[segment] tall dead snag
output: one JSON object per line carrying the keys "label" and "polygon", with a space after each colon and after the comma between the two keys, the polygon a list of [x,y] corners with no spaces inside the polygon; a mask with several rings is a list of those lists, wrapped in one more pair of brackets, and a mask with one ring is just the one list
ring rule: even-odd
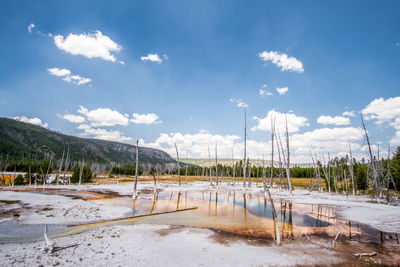
{"label": "tall dead snag", "polygon": [[350,159],[350,172],[352,187],[352,194],[355,195],[355,190],[354,175],[353,160],[351,146],[349,143]]}
{"label": "tall dead snag", "polygon": [[279,178],[280,182],[279,189],[283,188],[282,187],[283,181],[283,174],[282,163],[281,154],[280,150],[279,141],[277,137],[276,133],[274,133],[277,144],[278,153],[278,157],[279,163],[278,161],[279,171]]}
{"label": "tall dead snag", "polygon": [[28,175],[29,183],[29,187],[31,187],[31,166],[29,162]]}
{"label": "tall dead snag", "polygon": [[153,193],[156,194],[157,190],[157,185],[155,173],[154,172],[152,173],[154,185],[154,189]]}
{"label": "tall dead snag", "polygon": [[45,187],[46,183],[47,175],[48,177],[49,172],[52,162],[52,158],[50,158],[49,164],[47,169],[46,174],[43,179],[43,187]]}
{"label": "tall dead snag", "polygon": [[63,150],[62,158],[60,164],[59,169],[56,176],[56,185],[59,185],[59,177],[61,172],[64,159],[64,153],[65,151]]}
{"label": "tall dead snag", "polygon": [[[314,173],[316,177],[316,179],[318,179],[317,176],[317,167],[315,163],[313,155],[311,151],[311,149],[309,152],[311,157],[314,169]],[[319,184],[317,180],[317,186],[319,187]],[[318,189],[319,192],[319,188]]]}
{"label": "tall dead snag", "polygon": [[270,181],[270,185],[271,189],[273,185],[273,181],[274,165],[274,146],[275,128],[275,117],[274,119],[271,115],[271,166]]}
{"label": "tall dead snag", "polygon": [[187,186],[187,180],[188,166],[188,151],[187,153],[187,161],[185,165],[185,183]]}
{"label": "tall dead snag", "polygon": [[392,182],[393,188],[396,189],[396,186],[391,173],[390,156],[390,145],[388,145],[388,149],[387,166],[386,176],[387,180],[387,186],[386,199],[388,204],[390,201],[390,190],[389,192],[390,186],[390,182]]}
{"label": "tall dead snag", "polygon": [[243,187],[247,186],[246,185],[246,145],[247,131],[246,110],[245,108],[244,119],[245,124],[244,129],[244,151],[243,168]]}
{"label": "tall dead snag", "polygon": [[[69,163],[69,146],[68,148],[65,162],[63,177],[64,184],[65,183],[66,175],[66,171],[68,167]],[[69,186],[70,184],[70,177],[69,179]]]}
{"label": "tall dead snag", "polygon": [[217,149],[217,140],[215,143],[215,152],[216,168],[216,174],[215,172],[216,179],[216,183],[217,187],[219,185],[218,174],[218,164]]}
{"label": "tall dead snag", "polygon": [[232,183],[234,187],[235,185],[235,176],[236,172],[234,159],[233,148],[232,146]]}
{"label": "tall dead snag", "polygon": [[178,177],[178,183],[180,187],[181,185],[180,171],[179,160],[179,156],[178,149],[176,143],[175,144],[176,151],[177,157],[177,161]]}
{"label": "tall dead snag", "polygon": [[264,156],[263,154],[262,163],[262,170],[263,182],[264,192],[264,196],[266,196],[266,186],[267,188],[266,176],[265,165]]}
{"label": "tall dead snag", "polygon": [[209,175],[210,187],[212,184],[212,177],[211,168],[212,170],[211,165],[211,160],[210,151],[210,147],[208,146],[209,163]]}
{"label": "tall dead snag", "polygon": [[290,196],[292,196],[292,189],[290,175],[290,154],[289,137],[288,126],[287,119],[287,115],[286,118],[286,137],[287,155],[287,162],[286,160],[287,166],[287,173],[288,187]]}
{"label": "tall dead snag", "polygon": [[329,164],[331,163],[326,164],[325,158],[323,154],[323,158],[324,164],[323,168],[322,168],[327,182],[328,188],[329,193],[331,193],[330,180],[330,168]]}
{"label": "tall dead snag", "polygon": [[158,185],[159,183],[159,170],[158,169],[159,165],[157,164],[156,163],[156,167],[157,181]]}
{"label": "tall dead snag", "polygon": [[81,165],[79,176],[79,186],[80,186],[82,181],[83,167],[84,163],[82,158]]}
{"label": "tall dead snag", "polygon": [[37,180],[39,173],[39,168],[37,164],[35,179],[34,182],[34,186],[37,187]]}
{"label": "tall dead snag", "polygon": [[136,146],[136,157],[135,174],[135,178],[133,192],[132,198],[135,200],[137,197],[137,190],[138,174],[138,142],[139,142],[137,139]]}
{"label": "tall dead snag", "polygon": [[370,166],[372,170],[373,176],[373,183],[375,187],[376,193],[376,197],[378,200],[380,193],[380,188],[378,178],[378,174],[375,165],[374,156],[373,158],[371,147],[369,138],[363,118],[362,114],[361,113],[361,117],[362,125],[364,130],[367,143],[368,147],[369,154],[370,158]]}

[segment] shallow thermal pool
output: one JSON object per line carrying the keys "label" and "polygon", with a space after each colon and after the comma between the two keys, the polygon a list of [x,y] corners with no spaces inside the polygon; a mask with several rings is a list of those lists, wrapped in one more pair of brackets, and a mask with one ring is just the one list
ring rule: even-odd
{"label": "shallow thermal pool", "polygon": [[231,234],[247,238],[276,239],[275,223],[279,224],[280,239],[294,239],[300,236],[310,236],[314,235],[334,237],[339,232],[352,240],[379,243],[389,240],[398,240],[397,234],[385,233],[362,224],[340,219],[338,215],[338,208],[330,205],[295,204],[283,199],[273,201],[278,216],[274,221],[271,203],[267,198],[246,193],[239,193],[233,190],[223,192],[214,191],[160,192],[155,194],[149,193],[140,194],[137,200],[133,200],[129,197],[120,197],[92,200],[97,203],[111,205],[120,205],[132,207],[132,216],[147,214],[156,214],[162,212],[197,207],[197,209],[168,214],[144,217],[139,220],[135,219],[131,221],[124,220],[123,223],[139,223],[176,225],[209,228],[222,233]]}
{"label": "shallow thermal pool", "polygon": [[[333,238],[339,232],[349,240],[368,242],[378,244],[389,241],[398,242],[397,234],[385,233],[367,226],[338,218],[338,207],[329,205],[295,204],[283,199],[274,200],[274,204],[277,214],[277,218],[273,218],[272,206],[268,199],[261,196],[248,193],[240,193],[234,190],[226,191],[207,190],[203,191],[161,191],[155,194],[151,193],[150,190],[145,190],[140,193],[138,198],[134,200],[130,197],[124,197],[112,195],[105,193],[97,193],[74,191],[67,191],[51,192],[50,194],[58,194],[75,198],[85,199],[101,205],[110,205],[130,207],[132,212],[126,215],[133,218],[77,225],[49,225],[48,229],[49,235],[53,237],[68,234],[111,223],[116,224],[120,223],[131,224],[143,223],[148,224],[160,224],[207,228],[222,234],[234,235],[240,238],[271,241],[277,237],[275,223],[278,223],[280,239],[289,241],[301,237],[315,236]],[[24,242],[38,240],[43,240],[43,233],[44,225],[36,224],[20,224],[14,219],[0,223],[0,243]],[[163,212],[186,209],[196,207],[195,209],[163,214]],[[49,194],[50,193],[43,190],[37,193]],[[152,215],[136,218],[140,215]]]}

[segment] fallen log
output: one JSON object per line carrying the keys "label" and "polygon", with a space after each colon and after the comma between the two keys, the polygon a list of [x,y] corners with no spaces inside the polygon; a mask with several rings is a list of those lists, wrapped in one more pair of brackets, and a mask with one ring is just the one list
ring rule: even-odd
{"label": "fallen log", "polygon": [[369,256],[367,257],[376,256],[377,254],[376,252],[372,252],[370,253],[357,253],[352,255],[355,257],[356,257],[360,258],[364,256]]}
{"label": "fallen log", "polygon": [[93,226],[101,224],[106,224],[110,223],[123,222],[133,220],[135,219],[147,217],[159,215],[168,214],[186,211],[197,209],[199,207],[190,207],[192,208],[187,208],[174,210],[162,212],[153,213],[149,214],[145,214],[134,216],[121,218],[108,220],[96,221],[87,223],[73,224],[68,225],[68,227],[81,226]]}

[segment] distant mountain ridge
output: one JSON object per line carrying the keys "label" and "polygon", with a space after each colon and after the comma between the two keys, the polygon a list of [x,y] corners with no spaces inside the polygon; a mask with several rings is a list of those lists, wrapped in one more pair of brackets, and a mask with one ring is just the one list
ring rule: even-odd
{"label": "distant mountain ridge", "polygon": [[[16,159],[31,158],[40,160],[46,157],[51,156],[56,159],[61,159],[63,151],[69,149],[71,161],[84,159],[85,161],[103,163],[130,164],[135,161],[135,146],[133,145],[109,141],[76,137],[67,135],[38,126],[8,118],[0,118],[0,153],[2,157],[7,157]],[[162,165],[176,162],[169,154],[161,150],[139,146],[139,163],[163,164]]]}

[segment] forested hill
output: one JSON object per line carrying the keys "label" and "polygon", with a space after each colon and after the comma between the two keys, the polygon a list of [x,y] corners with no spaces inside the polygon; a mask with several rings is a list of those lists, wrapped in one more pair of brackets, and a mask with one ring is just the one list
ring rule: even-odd
{"label": "forested hill", "polygon": [[[60,159],[64,150],[69,149],[71,161],[78,161],[83,159],[87,162],[110,163],[132,163],[135,159],[135,146],[121,143],[94,139],[88,139],[65,135],[58,132],[51,131],[42,127],[6,118],[0,118],[0,153],[2,158],[17,159],[15,160],[30,159],[39,160],[51,157],[54,159]],[[157,163],[161,164],[172,163],[176,161],[170,155],[163,151],[151,148],[139,147],[139,162],[142,163],[148,162],[153,164]]]}

